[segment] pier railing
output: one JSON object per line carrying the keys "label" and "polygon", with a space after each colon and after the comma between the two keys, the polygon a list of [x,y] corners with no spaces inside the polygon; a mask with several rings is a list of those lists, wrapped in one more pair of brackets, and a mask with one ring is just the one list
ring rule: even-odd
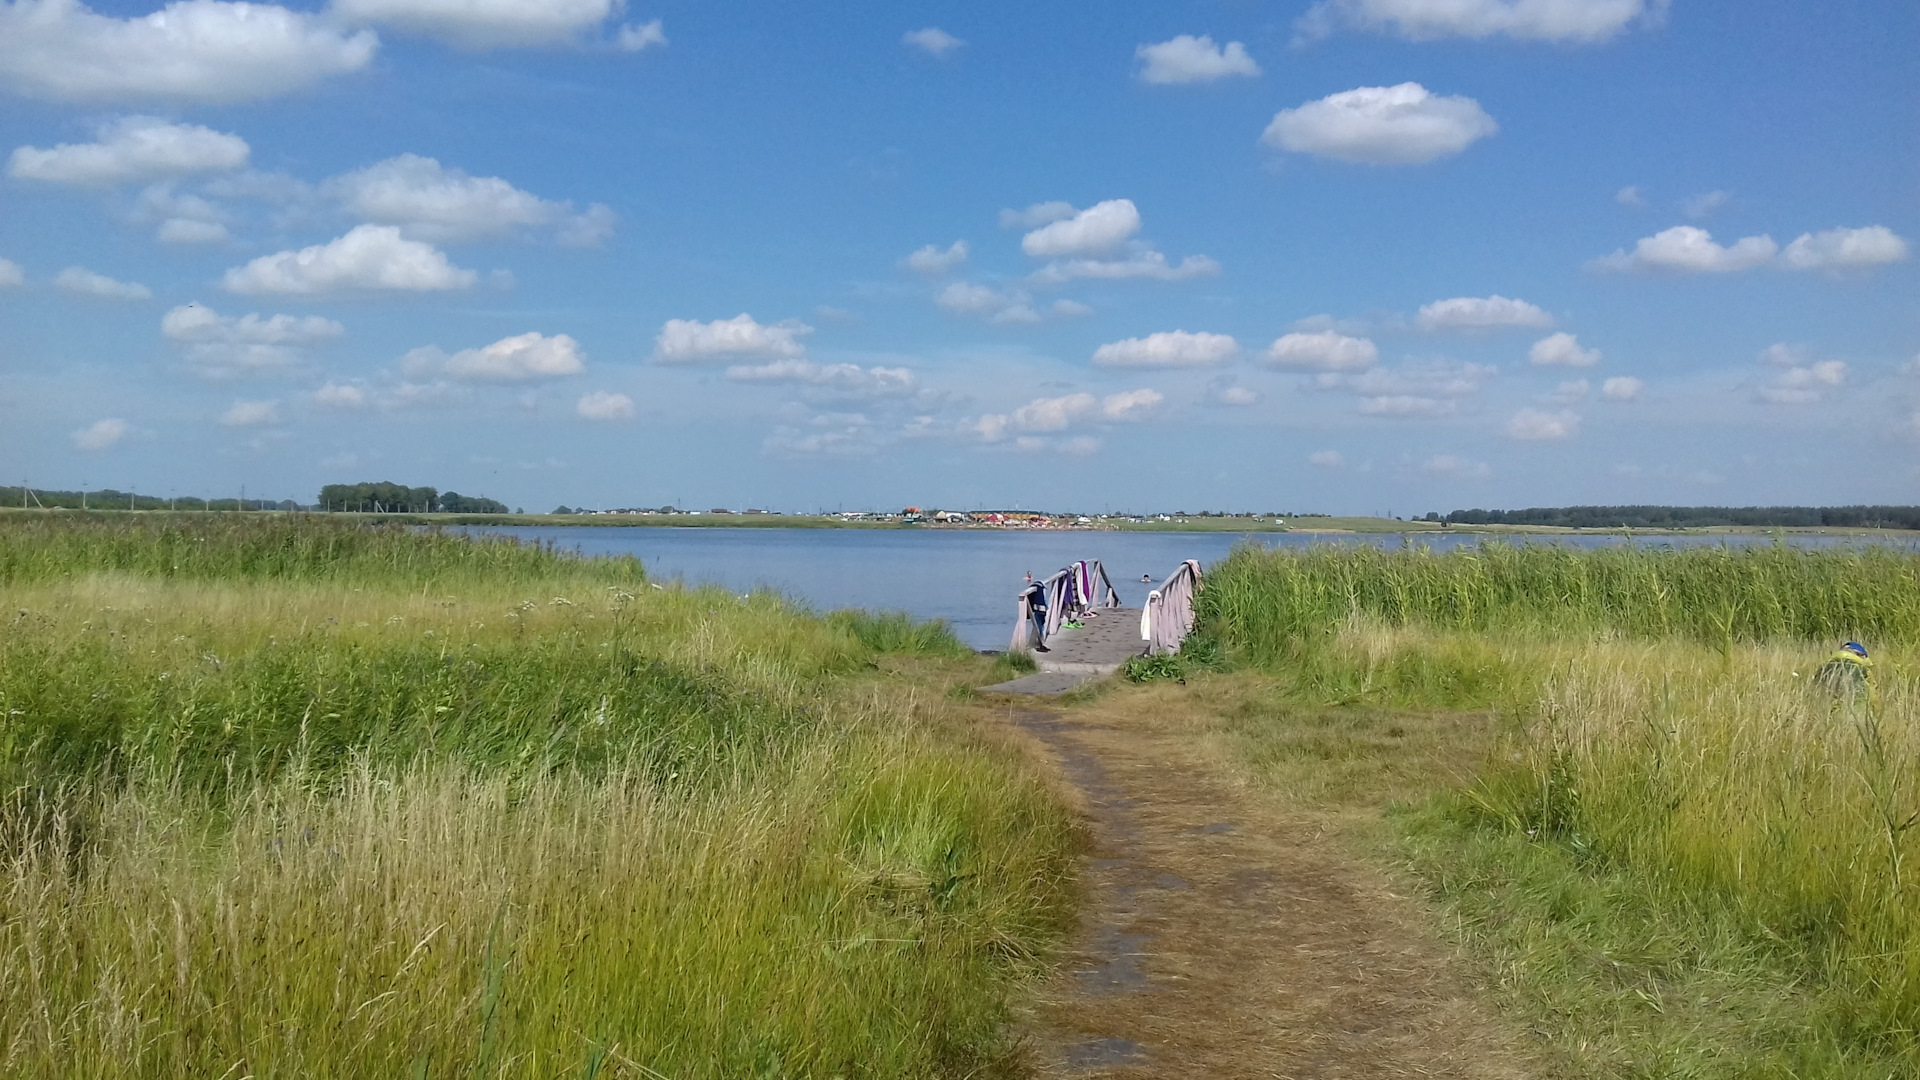
{"label": "pier railing", "polygon": [[1186,560],[1156,589],[1150,592],[1142,612],[1141,637],[1147,644],[1147,653],[1155,655],[1176,653],[1194,625],[1194,599],[1201,582],[1201,568],[1197,560]]}
{"label": "pier railing", "polygon": [[1045,608],[1044,625],[1036,626],[1034,589],[1029,585],[1019,593],[1017,621],[1010,647],[1011,651],[1023,651],[1043,644],[1054,636],[1065,622],[1097,609],[1120,607],[1118,596],[1100,560],[1082,560],[1063,568],[1038,583]]}

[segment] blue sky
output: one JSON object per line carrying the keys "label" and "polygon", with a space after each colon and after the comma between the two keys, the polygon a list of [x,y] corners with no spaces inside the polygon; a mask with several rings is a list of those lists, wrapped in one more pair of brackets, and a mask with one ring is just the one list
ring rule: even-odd
{"label": "blue sky", "polygon": [[1023,506],[1421,513],[1473,506],[1914,502],[1920,485],[1920,95],[1912,78],[1920,9],[1907,0],[1816,5],[1766,0],[1293,0],[1289,3],[702,5],[603,0],[334,0],[327,6],[0,0],[0,468],[7,483],[310,498],[323,483],[385,479],[495,496],[515,505]]}

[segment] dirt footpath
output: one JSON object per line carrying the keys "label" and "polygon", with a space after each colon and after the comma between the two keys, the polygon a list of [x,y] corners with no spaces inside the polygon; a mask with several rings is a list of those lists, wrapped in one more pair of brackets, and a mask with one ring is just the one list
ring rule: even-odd
{"label": "dirt footpath", "polygon": [[1532,1074],[1509,1033],[1456,977],[1422,907],[1391,891],[1391,882],[1314,826],[1239,786],[1192,739],[1102,714],[1097,702],[1066,713],[1018,706],[1001,711],[1055,765],[1086,813],[1094,847],[1083,873],[1089,893],[1076,945],[1028,1026],[1035,1074],[1084,1077],[1353,1078],[1431,1077],[1516,1078]]}

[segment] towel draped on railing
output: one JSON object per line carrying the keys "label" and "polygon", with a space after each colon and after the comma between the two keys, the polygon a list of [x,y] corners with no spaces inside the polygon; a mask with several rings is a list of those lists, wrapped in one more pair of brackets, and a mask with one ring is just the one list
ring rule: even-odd
{"label": "towel draped on railing", "polygon": [[1196,560],[1186,560],[1156,589],[1149,593],[1141,618],[1141,638],[1147,642],[1147,653],[1155,655],[1176,653],[1194,625],[1194,599],[1201,580],[1201,566]]}
{"label": "towel draped on railing", "polygon": [[1038,640],[1034,640],[1034,589],[1030,586],[1023,588],[1018,598],[1018,619],[1010,647],[1011,651],[1022,651],[1044,643],[1055,635],[1064,623],[1100,608],[1117,608],[1121,604],[1100,560],[1082,560],[1065,567],[1037,584],[1044,599],[1046,618]]}

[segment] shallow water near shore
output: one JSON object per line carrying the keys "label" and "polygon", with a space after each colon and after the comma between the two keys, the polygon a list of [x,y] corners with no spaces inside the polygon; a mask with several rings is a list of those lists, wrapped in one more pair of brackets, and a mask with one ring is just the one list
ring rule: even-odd
{"label": "shallow water near shore", "polygon": [[[631,555],[640,558],[652,579],[719,585],[737,593],[769,588],[820,611],[848,607],[905,611],[919,618],[948,620],[961,640],[975,649],[1003,649],[1010,639],[1016,615],[1016,595],[1027,571],[1040,578],[1079,558],[1102,560],[1125,606],[1140,606],[1148,592],[1188,557],[1210,567],[1242,542],[1277,547],[1300,547],[1329,543],[1394,547],[1410,544],[1442,551],[1496,539],[1512,542],[1546,542],[1586,548],[1627,543],[1621,535],[1568,535],[1496,538],[1474,533],[1359,534],[1265,533],[1261,534],[957,529],[841,530],[837,529],[510,526],[469,528],[470,533],[514,536],[590,556]],[[1635,537],[1631,542],[1645,546],[1701,546],[1774,542],[1770,535],[1718,535]],[[1856,537],[1788,534],[1785,541],[1798,547],[1861,543]]]}

